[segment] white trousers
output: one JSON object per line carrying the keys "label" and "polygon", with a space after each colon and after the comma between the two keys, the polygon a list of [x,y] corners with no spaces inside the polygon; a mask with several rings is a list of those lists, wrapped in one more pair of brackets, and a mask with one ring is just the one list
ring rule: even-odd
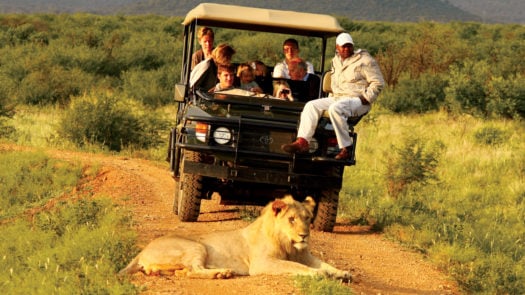
{"label": "white trousers", "polygon": [[323,111],[327,110],[329,114],[337,138],[338,144],[340,148],[346,147],[352,145],[353,143],[348,131],[349,127],[347,121],[348,117],[357,117],[367,113],[371,108],[370,104],[364,105],[358,97],[325,97],[307,102],[301,114],[301,118],[297,137],[301,137],[309,141],[312,139],[319,120],[322,115]]}

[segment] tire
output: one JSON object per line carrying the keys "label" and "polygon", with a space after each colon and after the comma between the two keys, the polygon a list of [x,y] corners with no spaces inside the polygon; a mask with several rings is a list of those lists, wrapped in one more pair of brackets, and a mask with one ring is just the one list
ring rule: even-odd
{"label": "tire", "polygon": [[[203,194],[203,176],[182,172],[178,183],[176,183],[176,194],[175,198],[174,211],[176,205],[176,213],[181,221],[186,222],[193,222],[197,221],[200,211],[201,198]],[[198,162],[200,161],[200,157],[199,153],[184,150],[183,155],[183,159]],[[184,171],[184,163],[181,166],[181,171]]]}
{"label": "tire", "polygon": [[330,190],[320,191],[319,198],[317,206],[316,215],[313,224],[314,231],[315,230],[326,232],[332,232],[335,225],[337,214],[339,194],[339,189],[328,189]]}

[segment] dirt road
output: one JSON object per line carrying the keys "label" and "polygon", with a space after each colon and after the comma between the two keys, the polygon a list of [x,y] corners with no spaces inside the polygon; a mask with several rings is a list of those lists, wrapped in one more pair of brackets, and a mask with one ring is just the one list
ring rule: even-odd
{"label": "dirt road", "polygon": [[[50,156],[79,162],[99,168],[97,176],[86,184],[95,195],[105,195],[117,198],[126,206],[133,211],[139,238],[139,246],[142,247],[155,238],[168,233],[187,235],[212,231],[232,229],[244,226],[248,223],[240,219],[238,209],[219,205],[217,200],[203,201],[201,212],[197,223],[181,223],[172,212],[172,207],[174,192],[174,181],[171,177],[167,165],[142,160],[55,150],[47,152]],[[343,224],[338,224],[333,233],[312,232],[311,246],[313,254],[341,269],[349,270],[355,280],[347,286],[357,294],[460,294],[455,283],[439,271],[420,254],[414,253],[383,238],[381,234],[371,233],[362,228],[351,227]],[[280,276],[268,276],[238,277],[227,280],[188,279],[176,277],[148,277],[140,273],[133,275],[133,283],[143,287],[143,294],[248,294],[252,295],[285,294],[299,294],[299,290],[294,285],[292,278]]]}

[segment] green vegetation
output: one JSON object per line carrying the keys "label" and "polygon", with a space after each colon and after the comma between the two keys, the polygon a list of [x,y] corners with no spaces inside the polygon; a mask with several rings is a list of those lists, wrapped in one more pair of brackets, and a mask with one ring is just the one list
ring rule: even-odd
{"label": "green vegetation", "polygon": [[39,153],[21,153],[2,153],[0,156],[0,181],[0,195],[3,196],[0,200],[0,220],[17,216],[29,209],[34,207],[41,206],[53,198],[65,192],[75,186],[82,174],[81,168],[76,165],[62,162],[48,158],[44,155]]}
{"label": "green vegetation", "polygon": [[[524,81],[525,30],[524,26],[469,23],[389,23],[353,22],[341,18],[342,25],[351,32],[358,48],[366,48],[378,59],[388,85],[373,110],[356,128],[359,134],[357,166],[347,168],[341,198],[339,215],[353,223],[368,224],[426,255],[455,278],[467,293],[517,294],[525,290],[525,186],[524,182],[525,166],[525,87]],[[155,159],[165,158],[168,115],[173,119],[172,86],[179,79],[181,19],[156,16],[99,16],[80,14],[76,15],[0,15],[0,135],[2,139],[33,146],[109,150],[133,154],[144,153]],[[62,204],[65,211],[43,211],[30,223],[23,222],[24,213],[68,191],[82,172],[77,166],[51,160],[40,154],[1,154],[0,163],[3,167],[0,177],[3,200],[0,217],[4,222],[1,228],[11,230],[12,239],[21,245],[36,245],[30,259],[17,252],[2,259],[2,266],[8,266],[2,274],[37,271],[35,282],[54,282],[57,290],[70,283],[93,288],[86,280],[86,268],[97,282],[100,270],[109,280],[105,288],[129,288],[114,281],[112,274],[125,259],[115,253],[118,247],[126,257],[132,251],[125,234],[118,245],[98,240],[125,223],[125,218],[113,216],[117,210],[104,202],[83,200],[82,208],[91,211],[81,223],[72,219],[70,210],[80,210],[75,203]],[[233,62],[260,59],[271,65],[281,59],[281,43],[287,36],[273,37],[219,29],[216,33],[217,43],[228,40],[237,51]],[[97,249],[69,253],[67,238],[79,244],[72,232],[92,233],[95,223],[104,231],[91,236]],[[319,44],[305,38],[299,38],[302,56],[318,65]],[[2,288],[17,283],[8,276],[2,278]],[[38,244],[39,240],[51,242],[50,250]],[[45,272],[54,275],[53,279],[39,277]],[[19,234],[24,229],[34,230],[29,234]],[[60,277],[65,270],[73,272]],[[70,225],[58,224],[63,219]],[[21,246],[8,251],[21,251]],[[35,254],[40,247],[44,254]],[[12,192],[23,193],[17,198]]]}
{"label": "green vegetation", "polygon": [[123,147],[135,146],[140,149],[146,149],[162,143],[162,136],[169,128],[167,119],[163,119],[163,114],[157,111],[145,107],[142,103],[129,99],[120,99],[114,96],[106,94],[95,94],[78,98],[73,98],[68,111],[64,115],[60,125],[59,132],[63,137],[68,139],[80,146],[86,143],[99,143],[108,147],[109,149],[119,151]]}
{"label": "green vegetation", "polygon": [[357,127],[360,138],[357,148],[358,162],[356,166],[347,168],[341,199],[339,216],[358,224],[369,224],[393,238],[429,256],[434,262],[453,276],[467,293],[504,294],[520,294],[525,288],[525,166],[525,127],[521,121],[495,120],[482,120],[467,116],[451,116],[443,112],[423,115],[391,115],[376,109]]}
{"label": "green vegetation", "polygon": [[8,185],[2,185],[2,213],[0,217],[0,234],[2,238],[0,245],[0,290],[7,294],[137,294],[136,288],[128,282],[119,280],[115,273],[136,253],[134,235],[129,228],[129,216],[121,209],[111,204],[110,199],[100,199],[92,200],[86,197],[72,195],[66,199],[60,197],[76,186],[82,175],[77,165],[50,159],[39,153],[21,152],[0,153],[0,171],[9,171],[0,175],[0,183]]}
{"label": "green vegetation", "polygon": [[295,285],[300,289],[302,295],[350,295],[354,293],[350,292],[348,287],[343,285],[339,282],[330,279],[319,277],[297,276],[294,281]]}

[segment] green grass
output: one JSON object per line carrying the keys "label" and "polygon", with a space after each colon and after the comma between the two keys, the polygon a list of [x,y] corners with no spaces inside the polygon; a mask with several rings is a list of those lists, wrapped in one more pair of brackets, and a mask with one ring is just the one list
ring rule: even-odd
{"label": "green grass", "polygon": [[78,180],[82,175],[82,168],[77,164],[62,162],[46,157],[43,153],[37,152],[7,152],[0,155],[0,194],[0,220],[16,216],[27,210],[43,205],[49,200],[67,192],[77,184]]}
{"label": "green grass", "polygon": [[63,112],[60,108],[52,106],[39,107],[29,106],[19,106],[13,119],[6,122],[10,125],[14,127],[16,131],[10,138],[11,140],[20,145],[40,147],[52,147],[73,148],[73,145],[65,140],[61,139],[58,134],[57,129]]}
{"label": "green grass", "polygon": [[295,285],[298,287],[303,295],[350,295],[354,293],[348,287],[343,285],[339,282],[319,276],[320,277],[300,276],[296,276],[294,280]]}
{"label": "green grass", "polygon": [[[128,212],[112,203],[109,198],[100,198],[93,200],[85,196],[72,195],[68,198],[62,198],[65,192],[70,192],[82,177],[80,166],[49,159],[39,153],[17,152],[0,153],[0,171],[10,171],[0,174],[2,194],[2,213],[0,221],[0,291],[5,294],[133,294],[138,292],[130,282],[118,280],[116,273],[136,253],[135,244],[135,233],[130,230],[130,217]],[[43,203],[54,201],[54,206],[44,207]]]}
{"label": "green grass", "polygon": [[[450,117],[445,113],[407,116],[383,114],[374,113],[357,127],[359,135],[356,166],[347,168],[341,197],[340,216],[358,223],[373,224],[391,237],[428,255],[440,267],[452,275],[467,292],[519,294],[525,287],[525,137],[525,127],[521,121],[483,120],[468,116]],[[431,177],[422,177],[411,182],[406,179],[394,178],[403,189],[392,195],[390,172],[400,170],[417,175],[418,169],[427,167],[424,160],[425,153],[435,158],[435,169],[429,172]],[[417,148],[407,144],[415,139]]]}

